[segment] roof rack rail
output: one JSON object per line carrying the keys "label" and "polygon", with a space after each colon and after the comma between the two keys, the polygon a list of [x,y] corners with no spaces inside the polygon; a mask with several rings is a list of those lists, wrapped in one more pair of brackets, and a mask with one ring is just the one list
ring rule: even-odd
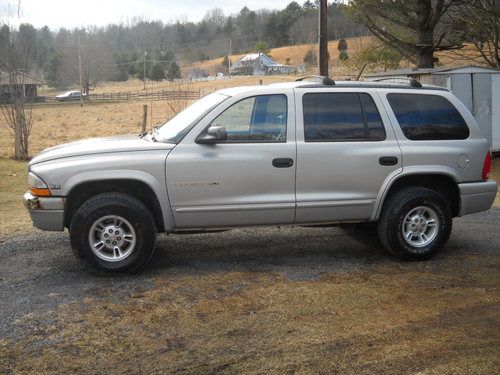
{"label": "roof rack rail", "polygon": [[299,82],[307,80],[313,80],[320,81],[322,84],[327,85],[335,85],[335,81],[334,80],[330,78],[325,76],[311,75],[310,76],[306,76],[296,79],[296,82]]}
{"label": "roof rack rail", "polygon": [[423,87],[421,83],[417,80],[413,78],[407,77],[381,77],[383,78],[379,78],[373,79],[374,82],[391,81],[389,82],[400,83],[407,83],[409,86],[417,88],[421,88]]}

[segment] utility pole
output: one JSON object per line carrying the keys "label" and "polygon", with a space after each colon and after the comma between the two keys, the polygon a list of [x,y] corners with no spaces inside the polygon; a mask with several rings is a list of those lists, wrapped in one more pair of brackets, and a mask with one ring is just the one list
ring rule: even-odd
{"label": "utility pole", "polygon": [[147,53],[148,52],[144,51],[143,68],[143,86],[144,84],[143,90],[146,90],[146,59]]}
{"label": "utility pole", "polygon": [[231,77],[231,64],[232,46],[232,39],[230,39],[229,42],[229,47],[228,64],[228,76]]}
{"label": "utility pole", "polygon": [[83,106],[83,86],[82,81],[83,83],[82,76],[82,63],[81,54],[80,35],[80,30],[78,30],[78,49],[79,69],[79,75],[80,95],[80,103],[82,108]]}
{"label": "utility pole", "polygon": [[328,62],[328,13],[327,15],[328,7],[328,0],[320,0],[319,19],[319,36],[318,40],[319,46],[319,56],[318,61],[319,75],[322,76],[328,77],[329,73]]}

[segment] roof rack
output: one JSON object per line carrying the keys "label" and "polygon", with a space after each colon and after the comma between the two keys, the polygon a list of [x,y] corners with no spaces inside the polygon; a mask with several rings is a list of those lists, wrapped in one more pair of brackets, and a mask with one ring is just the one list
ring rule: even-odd
{"label": "roof rack", "polygon": [[377,82],[388,82],[386,81],[397,83],[407,83],[409,86],[417,88],[421,88],[423,87],[421,83],[417,80],[413,78],[407,77],[398,77],[394,76],[396,77],[385,77],[373,79],[372,81]]}
{"label": "roof rack", "polygon": [[329,86],[335,85],[335,81],[334,80],[330,78],[325,76],[311,75],[312,76],[307,76],[296,79],[296,82],[299,82],[307,80],[314,81],[320,81],[322,84],[327,85],[331,85]]}

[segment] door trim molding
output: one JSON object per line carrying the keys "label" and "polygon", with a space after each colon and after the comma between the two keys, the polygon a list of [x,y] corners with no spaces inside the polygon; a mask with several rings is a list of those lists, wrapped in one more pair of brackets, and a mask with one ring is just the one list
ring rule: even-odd
{"label": "door trim molding", "polygon": [[175,213],[190,213],[213,212],[243,211],[266,210],[291,209],[295,208],[295,203],[272,203],[270,204],[250,204],[228,205],[219,205],[203,206],[181,207],[174,207]]}

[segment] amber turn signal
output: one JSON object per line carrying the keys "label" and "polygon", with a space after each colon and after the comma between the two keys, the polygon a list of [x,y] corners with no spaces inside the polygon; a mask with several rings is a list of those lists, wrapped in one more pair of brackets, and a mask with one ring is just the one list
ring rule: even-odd
{"label": "amber turn signal", "polygon": [[50,197],[51,195],[51,193],[49,189],[47,188],[30,188],[30,192],[34,195],[38,197]]}

